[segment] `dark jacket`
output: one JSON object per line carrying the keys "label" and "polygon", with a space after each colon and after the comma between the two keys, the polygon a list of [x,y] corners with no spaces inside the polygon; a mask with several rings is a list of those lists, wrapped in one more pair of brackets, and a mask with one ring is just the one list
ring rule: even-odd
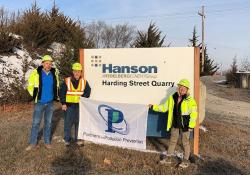
{"label": "dark jacket", "polygon": [[[66,104],[67,106],[74,105],[80,105],[77,103],[78,104],[72,103],[66,103],[66,96],[67,90],[67,86],[64,80],[61,85],[59,96],[60,96],[60,101],[62,104],[62,105]],[[82,97],[89,98],[91,91],[91,89],[87,80],[86,83],[83,95],[82,96]],[[79,80],[76,80],[72,75],[71,80],[71,81],[75,89],[77,89],[79,82]]]}
{"label": "dark jacket", "polygon": [[[37,72],[39,79],[39,86],[38,88],[34,87],[33,92],[33,100],[35,100],[37,96],[37,101],[38,100],[42,99],[41,98],[42,90],[42,83],[43,85],[42,78],[42,72],[43,66],[39,66],[36,70],[37,70]],[[56,75],[56,70],[55,68],[51,68],[50,72],[52,73],[53,79],[53,96],[54,94],[53,100],[58,100],[58,89],[57,85],[58,83],[58,79]]]}
{"label": "dark jacket", "polygon": [[182,100],[178,103],[178,99],[179,95],[177,92],[174,94],[173,95],[174,102],[173,119],[173,125],[171,125],[175,128],[181,128],[184,132],[187,131],[188,131],[189,127],[188,128],[189,124],[190,116],[188,115],[181,115],[181,104],[184,99],[188,97],[186,95],[182,96]]}

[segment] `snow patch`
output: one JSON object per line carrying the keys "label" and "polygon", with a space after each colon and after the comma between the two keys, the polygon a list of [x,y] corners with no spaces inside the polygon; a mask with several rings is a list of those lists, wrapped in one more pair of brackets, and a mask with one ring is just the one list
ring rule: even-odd
{"label": "snow patch", "polygon": [[[25,80],[26,82],[31,72],[34,68],[33,69],[32,64],[36,66],[41,64],[41,60],[33,60],[30,55],[26,50],[21,50],[17,48],[13,48],[14,54],[9,56],[0,56],[0,81],[3,82],[3,86],[1,87],[5,87],[8,88],[11,83],[17,82],[21,81],[24,76]],[[28,66],[26,72],[24,72],[24,67],[27,66]]]}
{"label": "snow patch", "polygon": [[63,44],[55,42],[53,42],[50,46],[50,48],[46,50],[52,53],[53,57],[61,57],[64,52],[66,48],[67,47]]}
{"label": "snow patch", "polygon": [[19,35],[11,33],[9,33],[9,37],[10,36],[16,39],[23,39],[23,37]]}

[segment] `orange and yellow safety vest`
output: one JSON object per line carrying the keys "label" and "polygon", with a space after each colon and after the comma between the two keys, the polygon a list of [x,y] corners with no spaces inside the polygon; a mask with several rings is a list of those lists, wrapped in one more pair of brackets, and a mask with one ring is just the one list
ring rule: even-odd
{"label": "orange and yellow safety vest", "polygon": [[68,103],[79,103],[80,99],[80,95],[81,96],[83,95],[86,83],[86,82],[87,81],[82,78],[79,79],[78,87],[75,89],[71,81],[71,77],[69,77],[65,79],[65,82],[67,86],[66,101]]}

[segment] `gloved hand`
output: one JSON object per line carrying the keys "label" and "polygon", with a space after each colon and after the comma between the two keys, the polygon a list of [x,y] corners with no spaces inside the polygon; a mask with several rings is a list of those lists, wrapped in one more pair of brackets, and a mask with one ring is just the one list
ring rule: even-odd
{"label": "gloved hand", "polygon": [[65,111],[67,110],[67,105],[65,104],[63,105],[62,106],[62,110]]}

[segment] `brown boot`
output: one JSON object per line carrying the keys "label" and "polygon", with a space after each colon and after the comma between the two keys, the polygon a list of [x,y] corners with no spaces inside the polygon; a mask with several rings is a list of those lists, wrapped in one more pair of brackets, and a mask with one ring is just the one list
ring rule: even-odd
{"label": "brown boot", "polygon": [[161,163],[159,164],[170,164],[174,162],[173,159],[173,157],[171,156],[167,156],[159,162]]}
{"label": "brown boot", "polygon": [[52,149],[52,145],[50,144],[45,144],[45,148],[49,150]]}
{"label": "brown boot", "polygon": [[190,163],[189,160],[183,159],[181,163],[180,162],[179,167],[183,168],[187,168],[188,167]]}
{"label": "brown boot", "polygon": [[36,150],[38,147],[39,146],[30,144],[29,146],[24,149],[27,151]]}
{"label": "brown boot", "polygon": [[78,140],[77,143],[77,145],[81,147],[82,146],[84,146],[84,141],[82,140]]}

